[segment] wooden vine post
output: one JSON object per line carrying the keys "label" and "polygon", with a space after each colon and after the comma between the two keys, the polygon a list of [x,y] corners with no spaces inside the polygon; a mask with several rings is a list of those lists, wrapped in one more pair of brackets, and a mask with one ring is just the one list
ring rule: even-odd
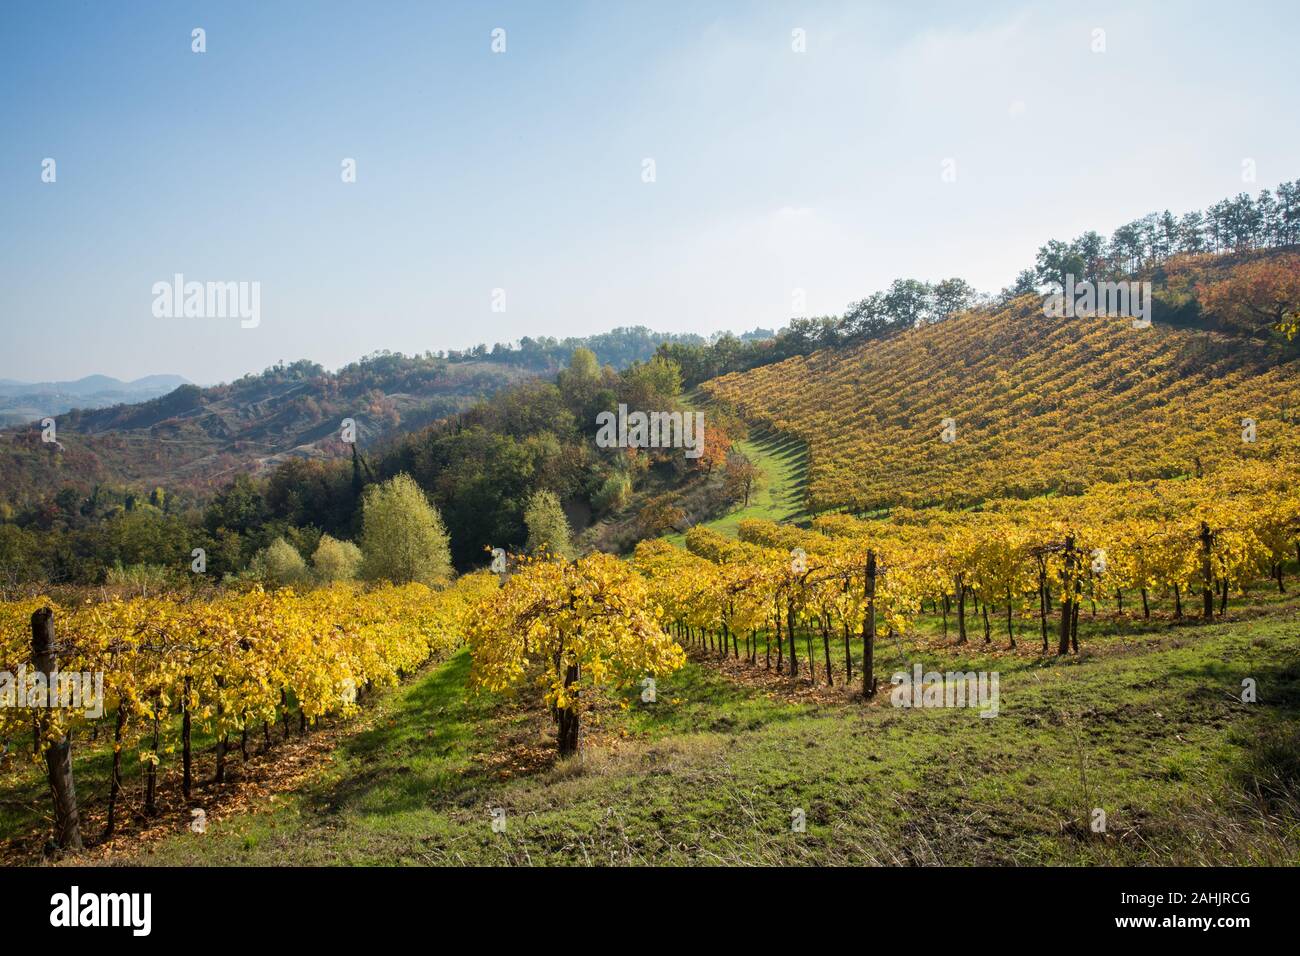
{"label": "wooden vine post", "polygon": [[1075,568],[1076,560],[1074,535],[1066,535],[1063,558],[1064,566],[1064,593],[1058,645],[1058,656],[1070,653],[1072,628],[1075,616]]}
{"label": "wooden vine post", "polygon": [[[79,850],[83,848],[72,767],[70,733],[64,733],[59,738],[45,741],[45,757],[55,813],[55,844],[62,849]],[[33,660],[35,668],[45,676],[47,707],[58,706],[59,701],[55,699],[58,683],[57,657],[55,652],[53,611],[48,606],[34,611],[31,620]],[[48,721],[38,720],[43,733]]]}
{"label": "wooden vine post", "polygon": [[877,575],[876,557],[874,550],[868,550],[865,563],[864,586],[865,607],[862,628],[862,636],[864,648],[863,665],[863,698],[871,698],[876,692],[877,684],[874,672],[874,648],[876,632],[876,611],[875,606]]}

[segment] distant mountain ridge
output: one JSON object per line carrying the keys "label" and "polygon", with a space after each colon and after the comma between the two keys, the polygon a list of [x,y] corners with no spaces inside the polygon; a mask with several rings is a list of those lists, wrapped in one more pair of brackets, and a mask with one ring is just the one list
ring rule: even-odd
{"label": "distant mountain ridge", "polygon": [[179,385],[190,384],[188,379],[178,375],[168,374],[158,374],[146,376],[130,381],[125,381],[102,374],[93,374],[75,380],[33,382],[9,379],[0,379],[0,393],[6,394],[56,392],[79,395],[88,395],[107,390],[126,390],[152,388],[164,388],[170,391]]}
{"label": "distant mountain ridge", "polygon": [[0,380],[0,425],[6,426],[23,424],[49,416],[57,416],[75,408],[96,409],[118,404],[141,402],[164,395],[190,382],[182,376],[170,374],[155,374],[127,382],[103,374],[96,374],[70,381],[29,382],[7,379]]}

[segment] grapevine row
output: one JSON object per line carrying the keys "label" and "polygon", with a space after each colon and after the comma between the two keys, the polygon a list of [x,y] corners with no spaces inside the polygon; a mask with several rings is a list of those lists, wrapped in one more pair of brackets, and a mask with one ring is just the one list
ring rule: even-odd
{"label": "grapevine row", "polygon": [[1300,493],[1296,489],[1296,469],[1290,464],[1251,462],[1199,478],[1100,485],[1082,496],[993,501],[977,512],[898,509],[887,518],[861,519],[841,514],[822,516],[809,530],[755,519],[741,522],[739,542],[700,527],[688,532],[685,551],[658,540],[639,545],[632,562],[654,585],[668,626],[682,639],[733,655],[757,662],[759,635],[766,635],[765,661],[793,675],[799,673],[799,632],[805,636],[805,655],[819,640],[827,682],[834,682],[831,643],[843,640],[846,681],[852,678],[851,640],[860,638],[864,646],[864,692],[875,692],[871,663],[877,626],[902,634],[925,608],[956,622],[958,644],[968,641],[968,606],[982,616],[985,643],[992,643],[992,614],[1005,617],[1008,646],[1015,647],[1014,613],[1038,616],[1043,654],[1050,650],[1049,619],[1058,605],[1057,653],[1078,651],[1078,613],[1083,602],[1114,598],[1122,611],[1126,594],[1149,616],[1153,594],[1172,594],[1177,615],[1184,614],[1183,599],[1196,601],[1198,614],[1209,619],[1248,583],[1269,576],[1284,590],[1282,566],[1293,554],[1300,564]]}
{"label": "grapevine row", "polygon": [[463,642],[468,615],[498,584],[493,574],[469,574],[441,592],[416,583],[366,591],[343,584],[310,591],[226,591],[211,597],[174,596],[96,601],[60,606],[46,597],[0,603],[0,672],[31,675],[39,669],[33,657],[33,636],[51,615],[56,634],[53,648],[60,674],[102,674],[100,716],[87,715],[85,707],[41,706],[16,698],[0,708],[0,741],[8,752],[27,739],[36,758],[66,744],[72,734],[87,727],[98,736],[101,721],[111,725],[113,752],[106,837],[113,833],[115,808],[121,789],[123,754],[135,754],[145,773],[144,812],[156,812],[158,769],[165,756],[181,748],[183,793],[189,798],[193,780],[191,738],[195,725],[216,738],[216,783],[224,780],[226,756],[234,738],[246,755],[250,732],[259,730],[269,745],[271,728],[280,722],[288,734],[290,714],[295,708],[301,729],[327,715],[349,716],[369,689],[391,684],[429,659],[446,656]]}

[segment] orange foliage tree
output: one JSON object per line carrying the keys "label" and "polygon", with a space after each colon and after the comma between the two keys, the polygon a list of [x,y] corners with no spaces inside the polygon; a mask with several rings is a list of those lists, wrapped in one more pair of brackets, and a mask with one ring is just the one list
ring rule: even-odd
{"label": "orange foliage tree", "polygon": [[1227,278],[1199,285],[1197,289],[1202,309],[1232,327],[1251,332],[1267,327],[1281,332],[1290,340],[1300,331],[1300,254],[1285,254],[1244,264],[1235,268]]}

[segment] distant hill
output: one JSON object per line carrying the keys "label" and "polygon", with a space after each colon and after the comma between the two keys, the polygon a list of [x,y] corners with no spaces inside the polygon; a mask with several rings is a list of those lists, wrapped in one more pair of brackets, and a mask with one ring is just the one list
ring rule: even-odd
{"label": "distant hill", "polygon": [[206,389],[188,383],[147,401],[95,409],[78,409],[55,417],[57,444],[43,443],[38,425],[0,431],[0,495],[15,503],[45,496],[67,483],[86,490],[98,483],[206,491],[231,480],[236,472],[260,473],[287,456],[332,457],[349,453],[340,439],[342,420],[353,418],[361,445],[386,434],[414,428],[465,408],[507,384],[530,376],[532,372],[500,363],[378,355],[332,373],[304,360]]}
{"label": "distant hill", "polygon": [[96,409],[118,404],[143,402],[164,395],[189,382],[178,375],[151,375],[129,382],[103,375],[92,375],[74,381],[26,382],[5,379],[0,381],[0,426],[25,424],[50,416],[62,414],[75,408]]}
{"label": "distant hill", "polygon": [[[348,455],[351,451],[340,439],[341,422],[348,417],[356,422],[358,445],[363,448],[381,438],[417,429],[467,408],[512,383],[539,375],[553,375],[577,347],[592,348],[600,362],[620,367],[649,359],[662,342],[704,343],[702,337],[664,335],[641,327],[617,329],[588,338],[526,338],[517,344],[411,356],[381,351],[332,373],[306,360],[270,368],[223,385],[200,387],[174,376],[154,376],[129,384],[98,375],[72,383],[49,383],[48,394],[64,396],[64,409],[56,413],[52,396],[36,414],[24,414],[0,433],[0,499],[16,505],[48,497],[67,484],[86,492],[101,483],[150,489],[155,486],[201,494],[222,486],[240,472],[262,473],[289,457],[324,458]],[[86,399],[114,386],[153,389],[147,400],[92,403]],[[57,444],[43,443],[37,421],[46,414],[55,416]],[[0,384],[0,396],[40,388],[19,383]]]}

